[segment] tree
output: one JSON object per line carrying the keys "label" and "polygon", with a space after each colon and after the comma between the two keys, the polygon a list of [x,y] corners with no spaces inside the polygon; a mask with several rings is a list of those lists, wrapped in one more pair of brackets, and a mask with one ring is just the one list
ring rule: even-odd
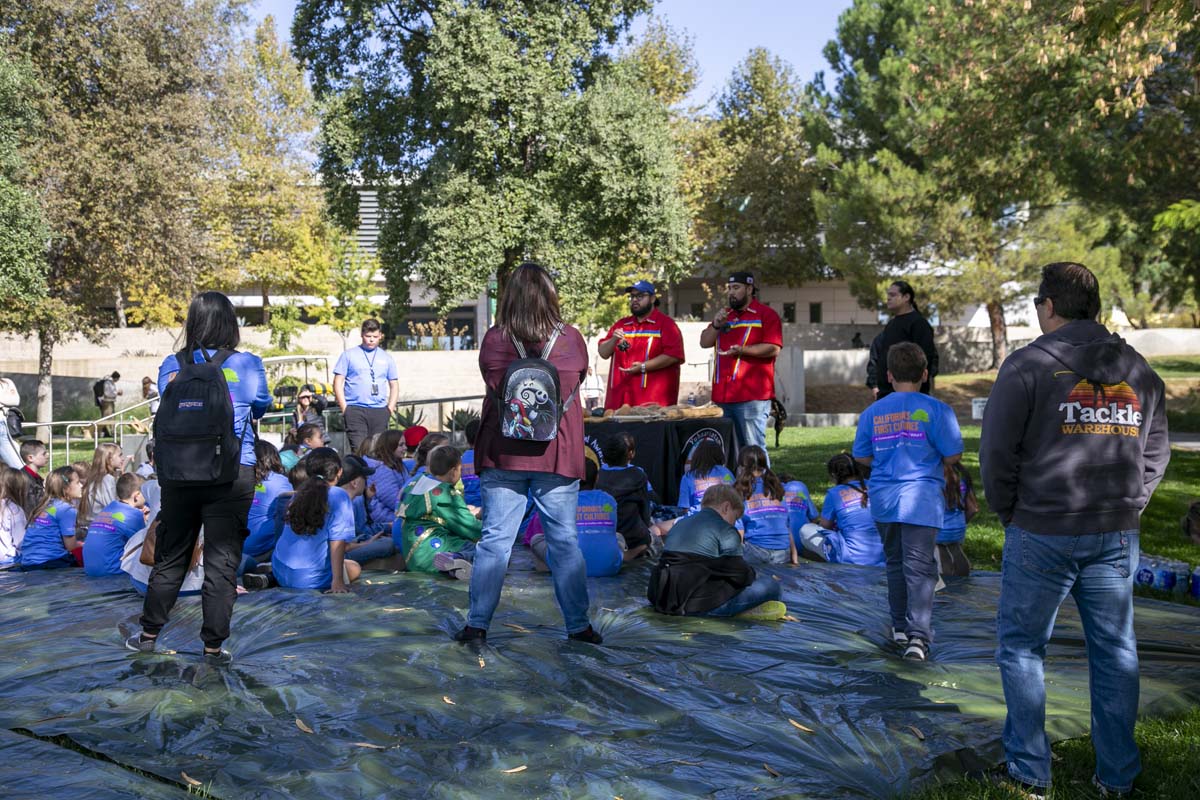
{"label": "tree", "polygon": [[195,208],[211,158],[213,110],[220,103],[222,74],[238,0],[152,0],[98,4],[81,0],[30,0],[0,5],[0,31],[8,34],[4,46],[9,56],[27,62],[42,92],[39,98],[44,126],[27,151],[28,179],[25,186],[36,193],[50,233],[46,250],[46,297],[9,314],[14,329],[39,336],[38,420],[51,419],[51,369],[54,343],[79,331],[96,337],[99,325],[123,320],[126,307],[153,298],[167,301],[167,308],[147,309],[147,316],[176,318],[210,252]]}
{"label": "tree", "polygon": [[329,325],[342,336],[344,350],[350,333],[359,328],[363,320],[375,316],[381,307],[371,297],[375,292],[375,276],[380,270],[378,259],[363,252],[353,237],[338,231],[331,240],[332,256],[326,283],[328,287],[320,305],[309,307],[308,312],[316,318],[318,323]]}
{"label": "tree", "polygon": [[376,188],[382,215],[380,251],[393,307],[407,304],[408,282],[419,276],[434,290],[443,311],[484,290],[495,275],[501,289],[510,271],[526,258],[539,259],[557,270],[566,314],[573,315],[613,289],[619,264],[632,259],[660,278],[673,278],[687,267],[687,216],[677,190],[678,167],[664,108],[646,89],[634,71],[603,54],[650,0],[618,0],[549,2],[418,0],[381,1],[301,0],[293,26],[294,51],[311,71],[315,95],[324,105],[321,168],[333,207],[342,225],[352,228],[357,211],[356,185]]}
{"label": "tree", "polygon": [[753,50],[736,69],[719,101],[715,140],[705,143],[710,153],[714,148],[725,152],[724,169],[698,218],[698,238],[705,248],[705,256],[728,270],[750,270],[766,281],[791,284],[829,276],[821,250],[812,196],[818,176],[804,129],[805,93],[788,64],[761,48]]}
{"label": "tree", "polygon": [[13,61],[0,52],[0,296],[6,298],[5,308],[0,310],[0,327],[16,327],[15,320],[8,320],[7,315],[15,308],[28,307],[45,297],[45,252],[46,229],[36,197],[25,187],[29,172],[21,151],[40,126],[37,108],[31,99],[36,93],[33,73],[28,64]]}
{"label": "tree", "polygon": [[269,325],[271,292],[286,291],[307,294],[321,294],[332,256],[324,240],[327,235],[323,205],[310,162],[313,135],[317,124],[311,94],[305,83],[302,70],[276,36],[274,19],[267,15],[240,49],[237,62],[230,71],[228,116],[219,169],[203,198],[204,213],[220,259],[211,280],[217,285],[228,288],[250,285],[260,289],[264,322]]}

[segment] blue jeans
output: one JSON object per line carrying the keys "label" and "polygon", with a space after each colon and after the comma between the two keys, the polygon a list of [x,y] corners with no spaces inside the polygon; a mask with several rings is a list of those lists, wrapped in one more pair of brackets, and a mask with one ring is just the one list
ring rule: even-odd
{"label": "blue jeans", "polygon": [[746,445],[756,445],[766,450],[766,424],[770,411],[770,400],[756,400],[737,403],[720,404],[723,411],[723,417],[733,421],[735,440],[738,453]]}
{"label": "blue jeans", "polygon": [[[363,544],[357,547],[352,551],[346,553],[345,557],[361,564],[365,562],[377,559],[389,558],[395,555],[397,550],[393,539],[389,534],[367,544]],[[371,537],[365,537],[361,541],[366,541]]]}
{"label": "blue jeans", "polygon": [[752,564],[765,564],[776,565],[787,564],[790,559],[790,549],[786,548],[780,550],[764,548],[746,541],[743,545],[743,554],[746,561]]}
{"label": "blue jeans", "polygon": [[1010,524],[1006,529],[997,630],[997,655],[1008,711],[1003,738],[1010,775],[1038,787],[1051,785],[1051,749],[1044,729],[1046,700],[1043,670],[1046,650],[1059,607],[1069,592],[1074,597],[1085,634],[1091,703],[1091,733],[1097,761],[1096,776],[1107,789],[1128,792],[1140,770],[1140,756],[1133,736],[1139,696],[1139,670],[1133,621],[1133,581],[1139,559],[1139,533],[1132,530],[1077,536],[1039,535]]}
{"label": "blue jeans", "polygon": [[781,596],[780,584],[769,575],[759,575],[752,584],[748,586],[722,605],[705,613],[704,616],[715,616],[720,617],[733,616],[762,604],[768,601],[779,600]]}
{"label": "blue jeans", "polygon": [[934,556],[937,528],[912,525],[905,523],[876,521],[882,539],[886,562],[888,600],[893,629],[904,631],[909,638],[919,638],[932,643],[932,605],[938,574]]}
{"label": "blue jeans", "polygon": [[556,597],[563,614],[568,633],[577,633],[589,628],[588,611],[589,604],[585,562],[578,546],[575,522],[578,499],[578,481],[552,473],[488,469],[479,476],[483,503],[482,536],[476,547],[469,594],[470,606],[467,623],[471,627],[487,629],[498,604],[513,545],[526,508],[527,496],[531,497],[540,515],[550,558],[556,567],[552,574]]}

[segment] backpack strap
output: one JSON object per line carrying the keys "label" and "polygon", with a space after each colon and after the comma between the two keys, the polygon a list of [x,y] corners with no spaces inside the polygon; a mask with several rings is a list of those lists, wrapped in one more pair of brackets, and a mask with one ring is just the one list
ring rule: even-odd
{"label": "backpack strap", "polygon": [[555,326],[540,356],[544,360],[548,360],[553,347],[562,331],[563,327],[561,323],[555,324]]}
{"label": "backpack strap", "polygon": [[524,346],[515,335],[510,332],[510,338],[514,345],[520,359],[526,358],[526,352]]}

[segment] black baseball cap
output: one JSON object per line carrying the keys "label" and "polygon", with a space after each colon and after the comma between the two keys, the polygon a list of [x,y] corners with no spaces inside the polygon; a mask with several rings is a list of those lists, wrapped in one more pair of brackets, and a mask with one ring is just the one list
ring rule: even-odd
{"label": "black baseball cap", "polygon": [[375,473],[376,469],[368,465],[361,457],[354,455],[347,455],[342,458],[342,474],[338,481],[339,486],[345,485],[359,477],[366,477]]}
{"label": "black baseball cap", "polygon": [[727,283],[738,283],[753,286],[755,283],[754,277],[752,273],[745,271],[738,271],[729,275]]}

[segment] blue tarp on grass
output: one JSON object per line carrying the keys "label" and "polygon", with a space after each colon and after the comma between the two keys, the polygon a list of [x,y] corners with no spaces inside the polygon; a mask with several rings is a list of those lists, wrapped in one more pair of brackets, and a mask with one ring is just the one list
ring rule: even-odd
{"label": "blue tarp on grass", "polygon": [[[953,582],[936,598],[934,661],[923,665],[904,662],[890,643],[883,574],[879,569],[813,564],[778,571],[793,621],[766,623],[660,617],[645,608],[645,565],[615,578],[590,580],[594,623],[606,639],[602,648],[566,641],[548,577],[531,572],[518,553],[486,646],[477,651],[448,640],[463,622],[468,585],[424,574],[368,574],[348,596],[332,596],[276,589],[239,597],[233,618],[233,666],[216,670],[199,663],[199,600],[182,599],[159,644],[176,655],[138,656],[121,648],[124,634],[134,631],[142,603],[123,579],[88,579],[78,571],[0,575],[0,796],[87,797],[175,797],[196,780],[207,795],[220,798],[533,797],[886,797],[999,760],[1004,701],[993,654],[999,575],[989,572]],[[1200,704],[1200,608],[1138,599],[1136,619],[1142,668],[1142,712],[1161,715]],[[1078,614],[1068,599],[1049,650],[1047,727],[1054,740],[1085,734],[1088,723],[1087,664]]]}

